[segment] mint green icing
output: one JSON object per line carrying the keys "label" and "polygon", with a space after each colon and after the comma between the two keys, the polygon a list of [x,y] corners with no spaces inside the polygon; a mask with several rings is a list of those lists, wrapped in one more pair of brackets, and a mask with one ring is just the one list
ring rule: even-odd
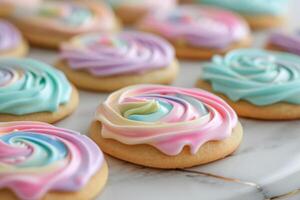
{"label": "mint green icing", "polygon": [[7,114],[21,115],[39,112],[53,112],[57,111],[60,105],[67,103],[70,99],[72,88],[70,84],[63,73],[44,63],[35,60],[29,59],[2,58],[0,61],[0,73],[5,81],[0,81],[0,113]]}
{"label": "mint green icing", "polygon": [[202,3],[217,6],[245,14],[250,15],[260,14],[261,15],[276,15],[281,14],[287,10],[288,0],[196,0]]}
{"label": "mint green icing", "polygon": [[211,83],[214,91],[222,93],[229,97],[232,101],[244,100],[248,101],[256,105],[261,106],[273,104],[279,102],[285,102],[295,104],[300,104],[300,57],[296,55],[285,53],[268,51],[256,49],[238,49],[230,52],[223,57],[219,56],[214,56],[211,62],[206,64],[204,66],[202,79]]}

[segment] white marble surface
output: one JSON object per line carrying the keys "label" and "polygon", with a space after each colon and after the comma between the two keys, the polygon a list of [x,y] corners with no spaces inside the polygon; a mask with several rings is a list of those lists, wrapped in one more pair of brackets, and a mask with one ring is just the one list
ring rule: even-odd
{"label": "white marble surface", "polygon": [[[104,191],[97,199],[110,200],[150,200],[154,199],[159,200],[164,200],[168,199],[177,200],[185,199],[192,200],[247,200],[286,199],[293,200],[300,199],[300,195],[296,190],[300,188],[300,125],[299,121],[282,122],[267,122],[242,119],[241,121],[245,132],[243,141],[240,147],[236,153],[225,159],[203,166],[193,168],[186,170],[156,170],[130,164],[107,156],[110,169],[109,181]],[[107,94],[99,94],[81,91],[80,94],[80,106],[73,115],[57,124],[59,126],[73,129],[85,134],[87,131],[94,112],[97,105],[106,98]],[[197,62],[181,62],[181,70],[180,75],[173,85],[185,87],[193,87],[201,72],[201,63]],[[55,62],[56,56],[55,52],[37,49],[33,49],[30,56],[51,63]],[[300,19],[299,15],[300,1],[294,0],[291,9],[289,24],[289,28],[296,27]],[[256,33],[256,41],[255,46],[262,46],[267,32],[262,33]]]}

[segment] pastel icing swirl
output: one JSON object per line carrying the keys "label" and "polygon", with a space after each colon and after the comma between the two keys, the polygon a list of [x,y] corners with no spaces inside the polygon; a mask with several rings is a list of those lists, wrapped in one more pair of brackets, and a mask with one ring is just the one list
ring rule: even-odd
{"label": "pastel icing swirl", "polygon": [[21,44],[22,40],[21,34],[20,33],[15,26],[14,26],[8,22],[0,19],[0,52],[3,51],[8,51],[17,47]]}
{"label": "pastel icing swirl", "polygon": [[13,18],[23,21],[28,24],[37,26],[40,28],[46,28],[53,31],[59,31],[69,33],[80,33],[90,31],[111,31],[116,28],[116,24],[115,17],[110,8],[104,4],[91,1],[86,1],[85,3],[77,1],[78,2],[66,1],[48,1],[42,3],[37,6],[24,9],[23,7],[17,7],[15,12]]}
{"label": "pastel icing swirl", "polygon": [[14,192],[19,199],[30,200],[41,199],[48,191],[72,192],[80,190],[100,168],[104,161],[102,152],[89,138],[76,132],[69,130],[56,127],[48,124],[37,122],[12,122],[8,123],[0,123],[0,189],[8,188]]}
{"label": "pastel icing swirl", "polygon": [[62,45],[61,52],[61,58],[67,62],[70,67],[75,70],[87,70],[90,74],[98,76],[108,76],[132,73],[142,73],[149,70],[163,68],[168,66],[174,61],[174,49],[168,42],[154,35],[140,32],[122,32],[114,35],[103,34],[97,33],[84,35],[76,37],[69,42]]}
{"label": "pastel icing swirl", "polygon": [[196,0],[202,3],[221,7],[238,12],[249,15],[253,15],[257,14],[264,15],[276,15],[281,14],[287,10],[288,0]]}
{"label": "pastel icing swirl", "polygon": [[60,105],[67,103],[70,99],[72,88],[70,84],[62,73],[46,64],[32,59],[24,59],[2,58],[0,61],[0,114],[8,114],[21,115],[39,112],[53,112],[57,110]]}
{"label": "pastel icing swirl", "polygon": [[254,49],[239,49],[230,52],[223,57],[219,56],[215,56],[210,63],[206,64],[203,71],[203,79],[208,81],[212,84],[213,90],[224,94],[234,101],[245,100],[250,102],[255,105],[262,106],[268,105],[280,102],[285,102],[295,104],[300,104],[300,57],[291,54]]}
{"label": "pastel icing swirl", "polygon": [[296,54],[300,56],[300,33],[299,31],[294,33],[284,32],[275,32],[270,35],[269,39],[269,43],[278,47],[288,52]]}
{"label": "pastel icing swirl", "polygon": [[102,128],[101,133],[104,138],[111,138],[128,145],[143,144],[148,144],[153,146],[165,154],[170,155],[176,155],[180,153],[185,146],[189,146],[192,154],[195,154],[204,143],[213,140],[222,140],[230,136],[233,128],[237,125],[237,118],[236,114],[228,104],[218,97],[208,92],[197,89],[187,89],[168,86],[152,85],[138,85],[125,88],[115,92],[110,95],[107,100],[100,105],[96,114],[96,118],[102,123]]}
{"label": "pastel icing swirl", "polygon": [[249,27],[242,18],[228,11],[223,10],[211,7],[192,5],[183,5],[185,6],[180,6],[168,11],[161,11],[153,12],[140,21],[141,27],[145,27],[146,30],[150,29],[158,33],[171,40],[184,42],[191,46],[213,48],[225,48],[232,44],[232,43],[241,41],[249,36]]}

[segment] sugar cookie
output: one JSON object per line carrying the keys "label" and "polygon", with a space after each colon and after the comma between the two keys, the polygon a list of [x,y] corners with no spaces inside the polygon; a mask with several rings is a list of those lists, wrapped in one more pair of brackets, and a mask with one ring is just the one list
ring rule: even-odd
{"label": "sugar cookie", "polygon": [[90,137],[108,154],[126,161],[145,166],[159,168],[185,168],[207,163],[223,158],[236,150],[242,139],[242,128],[234,111],[226,102],[214,95],[203,90],[195,89],[187,89],[169,86],[151,85],[135,85],[119,90],[111,94],[106,101],[101,104],[96,113],[96,121],[92,123],[90,130]]}

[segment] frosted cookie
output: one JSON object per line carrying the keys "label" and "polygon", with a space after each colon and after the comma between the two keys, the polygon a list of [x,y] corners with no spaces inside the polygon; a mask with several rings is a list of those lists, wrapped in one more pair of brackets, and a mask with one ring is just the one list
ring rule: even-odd
{"label": "frosted cookie", "polygon": [[207,59],[216,54],[222,54],[234,48],[246,47],[251,44],[251,39],[248,25],[246,23],[242,18],[228,11],[215,8],[196,5],[183,5],[166,12],[154,12],[148,15],[138,23],[138,28],[142,30],[152,32],[161,35],[170,41],[175,47],[177,56],[180,58],[195,59]]}
{"label": "frosted cookie", "polygon": [[258,119],[271,120],[277,120],[300,119],[300,57],[292,54],[254,49],[241,49],[230,52],[223,57],[219,56],[215,56],[210,63],[206,64],[204,67],[201,79],[198,83],[198,87],[214,92],[219,95],[229,103],[236,111],[240,116]]}
{"label": "frosted cookie", "polygon": [[93,199],[103,188],[106,182],[108,174],[108,169],[102,153],[98,147],[92,140],[85,136],[73,131],[49,125],[50,124],[35,122],[20,122],[0,123],[0,199],[11,200],[15,200],[19,199],[26,200],[35,200],[39,199],[56,200],[74,200]]}
{"label": "frosted cookie", "polygon": [[299,55],[300,57],[300,32],[289,32],[277,31],[279,32],[274,32],[270,34],[266,47],[267,49],[274,50],[284,51]]}
{"label": "frosted cookie", "polygon": [[113,32],[119,29],[119,26],[113,13],[105,4],[88,1],[83,2],[77,1],[48,1],[32,9],[25,9],[22,7],[17,8],[12,17],[11,20],[18,26],[30,43],[38,46],[52,48],[57,48],[61,42],[65,41],[78,34],[98,31],[105,32]]}
{"label": "frosted cookie", "polygon": [[115,11],[116,15],[120,18],[123,23],[128,24],[132,24],[148,13],[154,10],[161,10],[166,11],[166,10],[174,8],[176,6],[177,2],[176,0],[162,0],[164,1],[156,0],[105,0],[112,6]]}
{"label": "frosted cookie", "polygon": [[281,25],[285,22],[285,15],[287,11],[288,0],[195,0],[203,4],[207,4],[216,6],[235,11],[241,14],[247,20],[251,27],[255,29],[262,28],[269,28]]}
{"label": "frosted cookie", "polygon": [[101,104],[96,112],[96,119],[92,124],[90,130],[90,136],[101,148],[105,152],[110,155],[123,160],[137,164],[157,168],[185,168],[207,163],[223,158],[235,151],[241,142],[243,130],[233,109],[224,101],[220,98],[206,91],[197,89],[188,89],[168,86],[152,85],[135,85],[119,90],[111,94],[106,101]]}
{"label": "frosted cookie", "polygon": [[23,39],[21,34],[17,28],[13,25],[6,21],[0,19],[0,57],[22,57],[26,55],[28,51],[28,46],[24,39]]}
{"label": "frosted cookie", "polygon": [[0,61],[0,122],[7,121],[16,121],[20,120],[24,121],[41,121],[51,123],[53,123],[64,118],[74,111],[78,104],[79,99],[77,91],[68,81],[62,72],[44,63],[35,60],[27,59],[1,58]]}
{"label": "frosted cookie", "polygon": [[17,6],[28,7],[32,7],[37,6],[40,2],[41,4],[41,0],[0,0],[0,17],[6,17],[10,15],[14,12],[14,10]]}
{"label": "frosted cookie", "polygon": [[142,83],[149,83],[170,84],[175,78],[178,71],[178,65],[174,55],[174,49],[167,41],[155,35],[139,32],[128,32],[128,31],[112,35],[96,33],[77,36],[68,42],[63,44],[61,48],[60,59],[56,66],[66,74],[69,79],[77,86],[84,89],[100,91],[112,91],[130,85]]}

